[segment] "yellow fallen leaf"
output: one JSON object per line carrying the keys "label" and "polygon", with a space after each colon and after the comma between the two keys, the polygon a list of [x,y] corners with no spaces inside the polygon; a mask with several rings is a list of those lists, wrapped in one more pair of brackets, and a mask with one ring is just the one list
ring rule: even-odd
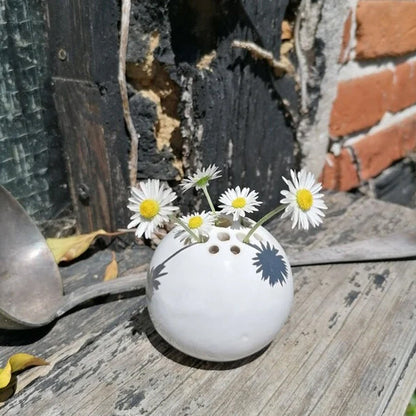
{"label": "yellow fallen leaf", "polygon": [[11,378],[11,374],[12,374],[10,362],[8,361],[5,368],[1,369],[0,370],[0,389],[6,387],[9,383]]}
{"label": "yellow fallen leaf", "polygon": [[17,353],[10,357],[9,360],[12,370],[12,372],[23,370],[29,367],[34,366],[48,365],[48,362],[47,362],[41,358],[29,354],[23,353]]}
{"label": "yellow fallen leaf", "polygon": [[24,353],[18,353],[11,356],[6,364],[5,368],[0,369],[0,389],[5,387],[10,383],[12,373],[18,371],[25,369],[32,366],[48,365],[48,362],[42,359],[32,355]]}
{"label": "yellow fallen leaf", "polygon": [[116,236],[125,233],[125,231],[110,233],[102,229],[90,233],[61,238],[48,238],[46,241],[55,258],[56,263],[63,261],[70,261],[76,258],[85,252],[96,238],[100,235],[107,236]]}
{"label": "yellow fallen leaf", "polygon": [[118,277],[118,265],[116,259],[115,253],[116,252],[112,251],[112,261],[107,265],[104,276],[104,281],[112,280]]}

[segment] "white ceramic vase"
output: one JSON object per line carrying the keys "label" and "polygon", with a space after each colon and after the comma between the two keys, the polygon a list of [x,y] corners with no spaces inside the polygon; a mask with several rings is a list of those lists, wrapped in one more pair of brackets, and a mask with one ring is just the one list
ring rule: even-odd
{"label": "white ceramic vase", "polygon": [[260,350],[272,341],[288,317],[293,299],[293,283],[291,270],[286,254],[278,242],[268,231],[260,226],[248,244],[241,242],[248,230],[244,228],[237,229],[213,227],[206,242],[187,245],[181,242],[177,235],[177,229],[172,230],[162,241],[156,250],[150,264],[147,282],[146,295],[149,314],[156,329],[163,338],[180,351],[197,358],[212,361],[232,361],[248,356]]}

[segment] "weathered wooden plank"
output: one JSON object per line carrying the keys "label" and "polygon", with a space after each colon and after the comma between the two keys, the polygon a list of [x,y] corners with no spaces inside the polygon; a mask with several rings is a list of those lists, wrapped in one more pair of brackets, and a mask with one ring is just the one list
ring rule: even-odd
{"label": "weathered wooden plank", "polygon": [[82,2],[73,0],[59,2],[47,1],[50,52],[53,71],[54,96],[69,174],[71,194],[80,232],[86,232],[101,228],[111,230],[125,226],[125,220],[128,216],[126,206],[128,184],[127,159],[129,142],[125,130],[117,76],[118,64],[118,17],[120,10],[117,1]]}
{"label": "weathered wooden plank", "polygon": [[[290,318],[274,342],[260,354],[235,363],[209,363],[188,357],[170,347],[154,330],[142,301],[132,298],[79,310],[64,317],[54,326],[32,338],[16,335],[12,339],[0,333],[1,357],[19,349],[53,358],[54,366],[32,369],[18,376],[18,393],[1,408],[4,415],[118,415],[137,414],[160,415],[327,415],[402,415],[416,383],[414,379],[416,340],[416,287],[414,280],[416,261],[397,261],[294,268],[295,288],[295,304]],[[327,220],[322,228],[308,236],[300,231],[287,232],[288,223],[270,224],[270,228],[282,235],[281,241],[292,250],[303,246],[321,246],[379,235],[384,232],[405,230],[415,219],[415,211],[369,199],[355,199],[342,195],[327,198],[330,208]],[[85,276],[82,264],[77,264],[79,277],[90,282],[97,278]],[[99,253],[101,270],[110,258],[109,254]],[[135,267],[133,252],[127,255],[129,267]],[[146,262],[147,254],[138,263]],[[72,288],[77,280],[71,280]]]}
{"label": "weathered wooden plank", "polygon": [[[130,311],[134,312],[136,303],[140,301],[134,293],[134,296],[117,296],[109,299],[114,302],[104,302],[110,298],[101,299],[89,303],[90,308],[82,308],[78,311],[69,313],[60,320],[44,328],[35,329],[26,331],[14,331],[0,330],[0,339],[1,351],[0,358],[14,353],[21,349],[20,345],[29,345],[33,353],[47,356],[56,354],[61,348],[69,346],[71,342],[87,336],[91,332],[100,332]],[[93,256],[70,266],[60,268],[63,279],[65,293],[69,293],[83,286],[91,285],[103,279],[105,267],[112,259],[110,251],[103,251],[97,253]],[[133,272],[137,266],[148,262],[152,251],[146,247],[140,247],[133,249],[128,249],[116,254],[119,267],[120,276],[126,274],[127,269]],[[126,307],[121,309],[117,300],[123,298],[122,305]]]}

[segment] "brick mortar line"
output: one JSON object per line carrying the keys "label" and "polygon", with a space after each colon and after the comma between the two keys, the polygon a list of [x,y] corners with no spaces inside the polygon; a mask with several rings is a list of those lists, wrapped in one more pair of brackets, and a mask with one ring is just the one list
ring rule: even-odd
{"label": "brick mortar line", "polygon": [[344,148],[350,153],[352,160],[352,162],[355,166],[356,171],[360,185],[363,181],[361,173],[361,164],[359,158],[354,149],[353,146],[347,145]]}
{"label": "brick mortar line", "polygon": [[357,21],[356,18],[356,11],[359,0],[349,0],[350,5],[351,19],[351,24],[349,36],[349,41],[345,48],[344,53],[350,58],[342,64],[341,70],[344,65],[355,59],[355,49],[357,41],[356,40]]}
{"label": "brick mortar line", "polygon": [[398,65],[405,63],[416,63],[416,51],[399,57],[380,58],[369,60],[369,62],[365,61],[359,61],[351,60],[341,66],[339,71],[338,82],[353,80],[362,77],[379,73],[387,70],[394,72]]}
{"label": "brick mortar line", "polygon": [[416,116],[416,104],[396,113],[389,113],[387,112],[379,122],[368,128],[346,135],[334,138],[332,140],[341,144],[342,147],[346,146],[350,146],[354,144],[368,136],[374,135],[398,124],[411,117]]}

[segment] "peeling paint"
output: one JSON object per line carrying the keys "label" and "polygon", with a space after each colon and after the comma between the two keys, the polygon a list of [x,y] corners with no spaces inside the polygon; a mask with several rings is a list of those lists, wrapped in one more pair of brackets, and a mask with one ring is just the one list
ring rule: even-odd
{"label": "peeling paint", "polygon": [[335,326],[337,322],[339,317],[337,312],[336,312],[330,317],[329,321],[329,325],[328,328],[331,329]]}
{"label": "peeling paint", "polygon": [[348,293],[349,294],[345,297],[344,302],[346,307],[347,307],[351,306],[353,302],[357,299],[358,296],[361,292],[353,290]]}

